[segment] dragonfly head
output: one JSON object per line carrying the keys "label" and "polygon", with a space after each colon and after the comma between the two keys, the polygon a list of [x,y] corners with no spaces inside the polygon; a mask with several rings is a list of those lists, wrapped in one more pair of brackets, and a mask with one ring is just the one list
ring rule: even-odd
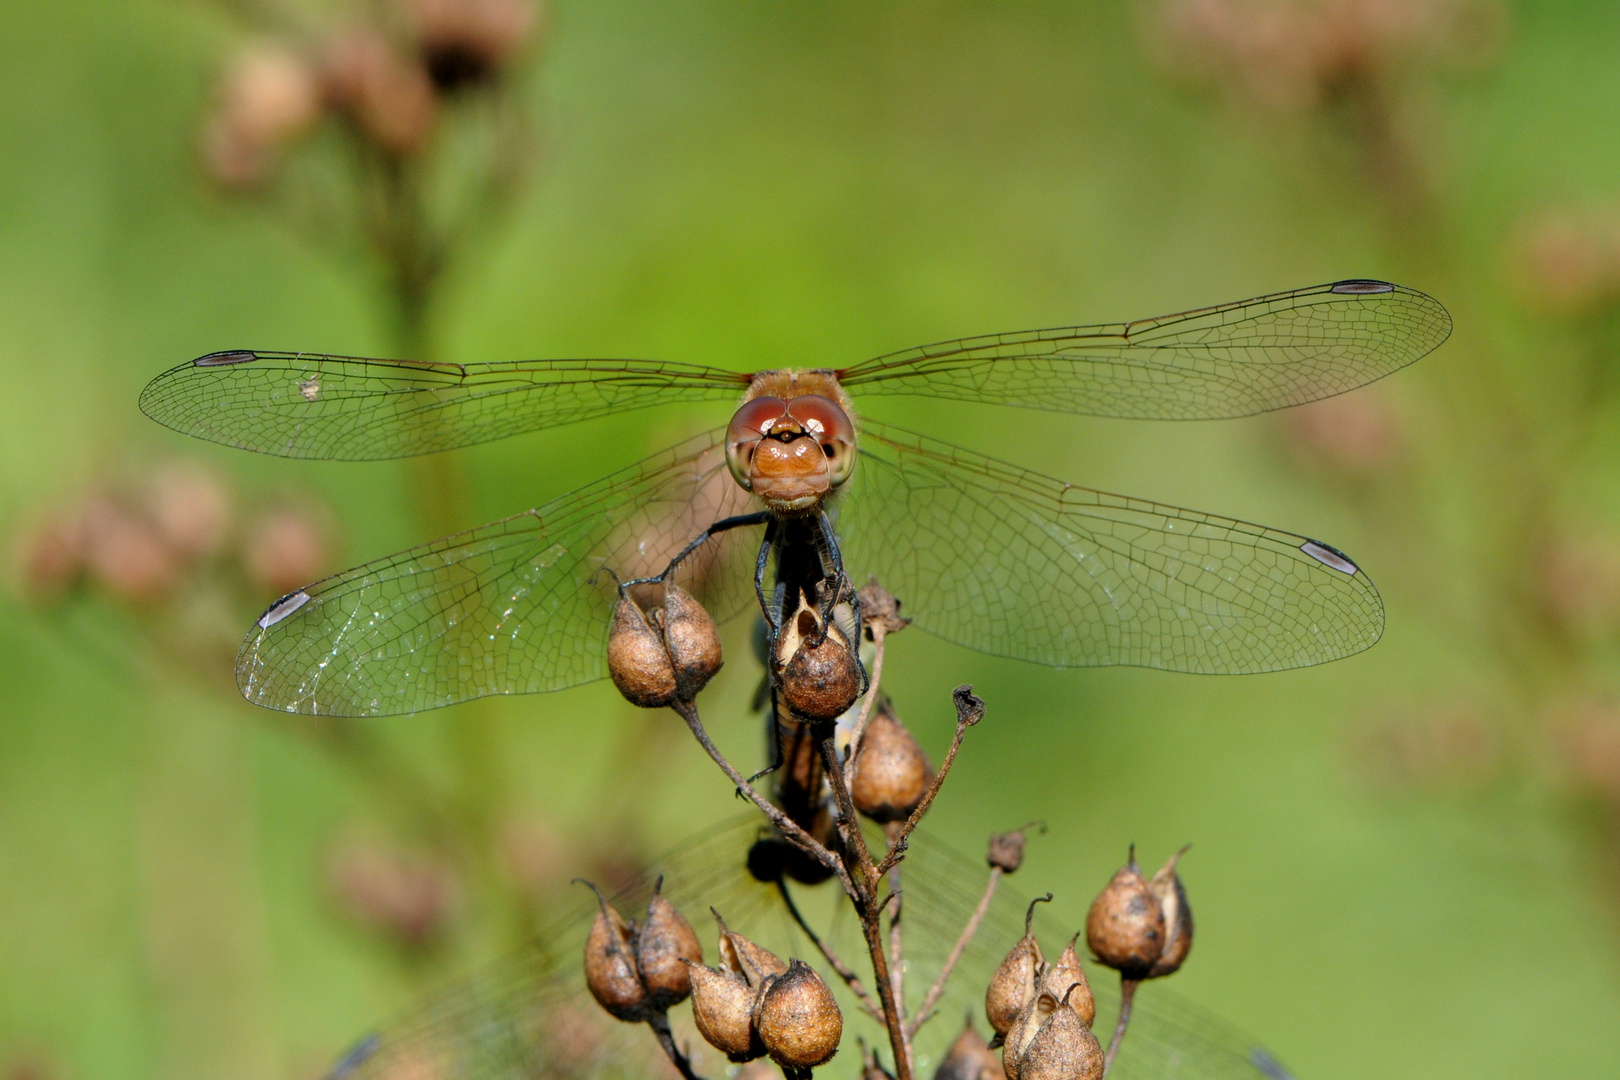
{"label": "dragonfly head", "polygon": [[820,394],[801,394],[786,398],[768,394],[747,400],[734,415],[726,435],[727,463],[736,481],[779,514],[794,515],[812,512],[828,493],[845,483],[853,472],[856,455],[855,428],[846,410],[830,397]]}

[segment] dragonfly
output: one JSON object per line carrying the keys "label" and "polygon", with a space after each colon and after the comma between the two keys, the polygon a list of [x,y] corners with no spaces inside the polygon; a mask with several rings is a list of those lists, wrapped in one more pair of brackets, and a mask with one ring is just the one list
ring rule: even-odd
{"label": "dragonfly", "polygon": [[[584,985],[581,957],[595,902],[589,898],[520,951],[442,990],[359,1041],[329,1072],[326,1080],[534,1080],[587,1080],[609,1076],[662,1075],[669,1070],[645,1028],[616,1022],[596,1008]],[[706,912],[712,907],[730,927],[781,956],[820,959],[787,907],[789,901],[815,926],[814,912],[834,912],[817,930],[837,956],[861,957],[860,929],[836,884],[782,886],[753,876],[745,857],[760,836],[760,819],[750,814],[708,831],[650,864],[644,875],[618,892],[612,902],[627,917],[641,913],[655,886],[692,921],[712,963],[715,934]],[[1111,1075],[1127,1080],[1292,1080],[1273,1054],[1252,1038],[1157,983],[1149,983],[1137,997],[1130,1029]],[[915,835],[903,866],[905,998],[913,1009],[923,1000],[982,894],[988,868],[924,829]],[[966,1020],[985,1036],[984,991],[1005,954],[1022,935],[1029,901],[1004,879],[937,999],[933,1019],[921,1027],[915,1044],[919,1073],[929,1076]],[[844,1047],[824,1069],[853,1077],[862,1071],[856,1040],[886,1046],[883,1029],[857,1007],[841,982],[830,979],[846,1019]],[[1049,956],[1055,955],[1083,923],[1085,908],[1065,906],[1035,905],[1035,933]],[[682,1006],[669,1017],[679,1042],[700,1055],[696,1065],[700,1075],[723,1076],[725,1063],[703,1044]],[[1086,971],[1099,1005],[1095,1031],[1109,1032],[1117,1015],[1118,995],[1114,974],[1088,962]]]}
{"label": "dragonfly", "polygon": [[685,363],[583,359],[460,364],[252,350],[213,352],[158,375],[139,397],[144,413],[176,431],[218,443],[289,458],[356,461],[421,455],[670,403],[743,399],[729,422],[544,504],[505,519],[346,570],[274,601],[249,631],[236,660],[237,685],[250,702],[281,711],[355,716],[411,713],[484,696],[559,690],[603,677],[615,581],[672,581],[695,595],[719,622],[757,604],[774,628],[797,597],[765,594],[767,556],[810,551],[832,581],[877,576],[921,629],[976,651],[1058,667],[1129,665],[1198,673],[1251,673],[1314,665],[1362,652],[1381,636],[1385,613],[1376,587],[1356,562],[1333,546],[1304,535],[1078,486],[856,413],[855,399],[899,394],[1083,415],[1168,421],[1249,416],[1350,391],[1401,369],[1441,345],[1452,329],[1445,307],[1421,291],[1359,278],[1132,322],[992,334],[923,346],[845,367],[741,372]]}

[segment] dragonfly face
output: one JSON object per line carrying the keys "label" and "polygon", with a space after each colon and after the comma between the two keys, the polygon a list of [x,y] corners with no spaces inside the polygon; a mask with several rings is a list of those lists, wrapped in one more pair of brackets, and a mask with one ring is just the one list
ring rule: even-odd
{"label": "dragonfly face", "polygon": [[243,350],[211,354],[157,376],[140,397],[144,412],[174,429],[211,441],[286,457],[359,461],[422,454],[678,401],[728,401],[737,412],[732,422],[514,517],[353,568],[276,601],[250,631],[237,660],[238,685],[249,701],[280,710],[351,715],[403,714],[487,695],[551,691],[602,677],[614,594],[608,569],[624,581],[659,574],[694,537],[707,537],[674,578],[721,620],[756,605],[757,532],[711,528],[736,517],[782,531],[812,528],[826,537],[854,581],[874,575],[903,602],[916,627],[982,652],[1060,667],[1126,664],[1215,674],[1270,671],[1336,660],[1369,647],[1383,632],[1383,604],[1364,570],[1337,549],[1307,536],[1081,487],[854,414],[850,396],[912,395],[1088,415],[1165,420],[1232,418],[1333,396],[1393,373],[1440,345],[1452,327],[1444,308],[1425,294],[1382,282],[1344,281],[1136,322],[996,334],[928,345],[836,370],[779,370],[750,375],[695,365],[622,360],[551,360],[469,365]]}

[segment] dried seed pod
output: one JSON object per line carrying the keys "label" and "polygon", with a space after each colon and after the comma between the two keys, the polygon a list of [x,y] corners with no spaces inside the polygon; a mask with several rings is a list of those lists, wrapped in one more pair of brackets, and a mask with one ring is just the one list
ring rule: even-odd
{"label": "dried seed pod", "polygon": [[592,883],[583,882],[597,894],[599,910],[588,934],[584,955],[584,967],[588,988],[601,1006],[617,1019],[628,1022],[640,1022],[650,1013],[645,992],[635,965],[633,943],[634,927],[626,922]]}
{"label": "dried seed pod", "polygon": [[837,1051],[842,1032],[842,1016],[833,994],[816,972],[800,961],[793,960],[786,971],[769,979],[761,990],[753,1010],[754,1027],[772,1060],[787,1068],[813,1068],[830,1060]]}
{"label": "dried seed pod", "polygon": [[1011,1035],[1004,1053],[1004,1072],[1009,1080],[1102,1080],[1105,1054],[1098,1041],[1070,1003],[1043,991],[1026,1011],[1017,1032],[1017,1053]]}
{"label": "dried seed pod", "polygon": [[1009,874],[1015,872],[1020,868],[1024,855],[1026,840],[1024,828],[993,835],[990,840],[986,858],[989,865]]}
{"label": "dried seed pod", "polygon": [[649,904],[647,916],[636,939],[635,960],[650,1009],[662,1012],[685,999],[691,990],[687,961],[701,964],[703,957],[701,945],[692,927],[676,908],[656,891]]}
{"label": "dried seed pod", "polygon": [[1164,916],[1166,931],[1166,939],[1161,953],[1147,974],[1150,979],[1172,974],[1182,966],[1190,950],[1193,938],[1193,919],[1183,886],[1176,871],[1176,865],[1189,848],[1183,847],[1149,880],[1149,887],[1158,899]]}
{"label": "dried seed pod", "polygon": [[714,623],[708,612],[696,599],[673,583],[665,584],[665,597],[663,630],[664,642],[673,670],[677,689],[676,694],[680,700],[691,701],[722,666],[722,653],[720,639]]}
{"label": "dried seed pod", "polygon": [[1095,1000],[1074,945],[1079,935],[1075,934],[1058,960],[1047,967],[1041,978],[1041,989],[1067,1001],[1088,1028],[1094,1021],[1096,1009]]}
{"label": "dried seed pod", "polygon": [[691,961],[682,961],[689,974],[693,1019],[699,1032],[708,1043],[725,1054],[730,1061],[740,1063],[760,1057],[766,1052],[752,1025],[752,1009],[757,994],[740,972],[708,967]]}
{"label": "dried seed pod", "polygon": [[1094,901],[1088,914],[1086,932],[1089,947],[1098,960],[1128,978],[1139,979],[1145,976],[1160,956],[1165,944],[1165,919],[1160,903],[1136,863],[1133,844],[1127,865],[1121,868]]}
{"label": "dried seed pod", "polygon": [[[812,721],[833,721],[853,705],[861,691],[861,678],[858,664],[843,634],[834,626],[823,627],[813,609],[802,605],[795,619],[789,621],[778,641],[778,681],[784,702],[793,713]],[[820,642],[814,640],[823,629]]]}
{"label": "dried seed pod", "polygon": [[1000,1059],[974,1028],[970,1016],[962,1032],[952,1044],[935,1073],[932,1080],[992,1080],[1003,1073]]}
{"label": "dried seed pod", "polygon": [[927,791],[932,778],[931,766],[921,746],[890,709],[887,702],[882,702],[864,733],[855,761],[855,776],[851,786],[851,794],[856,810],[879,823],[904,820],[916,809]]}
{"label": "dried seed pod", "polygon": [[869,639],[874,637],[876,633],[893,633],[905,628],[911,620],[899,616],[901,602],[881,586],[873,576],[858,592],[863,622]]}
{"label": "dried seed pod", "polygon": [[985,1004],[987,1020],[997,1035],[1005,1037],[1016,1018],[1036,996],[1038,975],[1045,962],[1038,942],[1031,931],[1035,903],[1051,901],[1051,893],[1030,903],[1026,916],[1025,934],[1011,949],[993,976],[987,990]]}
{"label": "dried seed pod", "polygon": [[648,622],[641,609],[627,596],[622,596],[614,611],[608,641],[608,665],[610,677],[623,696],[633,704],[646,708],[660,708],[671,704],[676,698],[678,686],[674,667],[660,635]]}
{"label": "dried seed pod", "polygon": [[719,913],[711,910],[720,928],[718,952],[721,969],[742,974],[751,988],[757,991],[767,978],[785,973],[789,966],[773,953],[739,934],[728,929]]}

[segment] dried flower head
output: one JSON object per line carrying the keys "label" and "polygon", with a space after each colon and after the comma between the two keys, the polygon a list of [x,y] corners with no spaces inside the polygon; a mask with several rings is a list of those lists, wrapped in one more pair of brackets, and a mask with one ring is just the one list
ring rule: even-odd
{"label": "dried flower head", "polygon": [[1065,999],[1043,990],[1034,997],[1020,1014],[1007,1034],[1003,1055],[1003,1069],[1007,1080],[1102,1080],[1105,1055],[1098,1041],[1076,1011]]}
{"label": "dried flower head", "polygon": [[1166,939],[1164,913],[1158,900],[1136,863],[1133,844],[1127,864],[1118,871],[1094,901],[1089,912],[1086,927],[1088,946],[1101,963],[1118,971],[1127,978],[1139,979],[1145,976],[1162,953]]}
{"label": "dried flower head", "polygon": [[319,116],[321,97],[317,72],[307,58],[293,48],[280,43],[264,41],[253,44],[237,54],[227,68],[220,88],[218,105],[203,134],[204,161],[215,179],[228,187],[253,186],[265,178],[278,149],[310,128]]}
{"label": "dried flower head", "polygon": [[704,606],[688,593],[671,582],[664,586],[665,597],[662,626],[664,644],[670,658],[677,686],[676,695],[679,700],[692,701],[723,664],[720,640],[714,623]]}
{"label": "dried flower head", "polygon": [[1066,1000],[1088,1028],[1095,1018],[1096,1004],[1080,960],[1075,950],[1075,944],[1079,936],[1078,932],[1070,941],[1058,960],[1048,965],[1040,975],[1040,988],[1062,1000]]}
{"label": "dried flower head", "polygon": [[986,993],[986,1017],[997,1036],[1006,1036],[1015,1019],[1035,997],[1040,972],[1045,963],[1039,944],[1032,932],[1034,910],[1037,903],[1050,902],[1053,896],[1049,893],[1031,902],[1026,913],[1025,933],[1008,953],[993,975]]}
{"label": "dried flower head", "polygon": [[856,810],[879,823],[905,820],[920,803],[932,780],[933,770],[920,745],[884,700],[870,720],[855,756],[851,794]]}
{"label": "dried flower head", "polygon": [[615,609],[608,638],[608,670],[614,684],[628,701],[643,708],[659,708],[669,705],[676,699],[677,683],[673,664],[659,632],[649,621],[640,607],[628,596],[622,596]]}
{"label": "dried flower head", "polygon": [[243,568],[256,589],[266,594],[283,595],[314,581],[325,571],[331,557],[331,545],[325,526],[309,512],[295,507],[286,507],[265,513],[246,528],[240,538]]}
{"label": "dried flower head", "polygon": [[646,917],[636,937],[636,966],[647,995],[648,1007],[656,1011],[664,1011],[686,998],[691,990],[689,965],[702,963],[703,955],[701,945],[692,927],[680,912],[655,889]]}
{"label": "dried flower head", "polygon": [[766,1052],[752,1024],[752,1009],[757,993],[741,972],[688,962],[693,1018],[700,1035],[712,1046],[724,1053],[731,1062],[741,1063],[762,1057]]}
{"label": "dried flower head", "polygon": [[779,637],[777,651],[778,683],[783,701],[794,714],[812,721],[832,721],[849,709],[861,693],[861,677],[858,663],[845,637],[836,625],[822,625],[817,611],[801,598],[801,605],[794,618],[787,621]]}
{"label": "dried flower head", "polygon": [[328,860],[328,878],[334,900],[350,917],[409,948],[419,948],[442,936],[458,904],[460,891],[451,866],[445,859],[423,852],[405,850],[393,844],[363,835],[349,837],[334,847]]}
{"label": "dried flower head", "polygon": [[975,1030],[970,1015],[966,1020],[963,1031],[951,1045],[935,1073],[933,1080],[993,1080],[1002,1075],[1002,1062],[996,1052],[990,1049],[984,1038]]}
{"label": "dried flower head", "polygon": [[533,33],[538,20],[535,4],[528,0],[403,0],[429,73],[438,89],[449,91],[488,80],[514,57]]}
{"label": "dried flower head", "polygon": [[326,102],[349,117],[358,131],[384,153],[396,157],[408,157],[422,151],[438,117],[438,102],[431,79],[423,65],[400,55],[386,36],[370,26],[358,25],[337,34],[329,43],[321,66]]}
{"label": "dried flower head", "polygon": [[1194,930],[1192,913],[1187,900],[1184,887],[1177,873],[1177,864],[1189,848],[1190,844],[1176,852],[1155,874],[1149,882],[1149,887],[1159,901],[1166,925],[1166,939],[1162,951],[1147,974],[1148,979],[1171,975],[1182,966],[1191,948]]}
{"label": "dried flower head", "polygon": [[584,968],[588,990],[605,1011],[623,1022],[641,1022],[652,1012],[635,960],[634,926],[626,922],[592,883],[585,882],[597,896],[599,908],[588,934],[584,954]]}
{"label": "dried flower head", "polygon": [[834,996],[820,976],[806,964],[795,958],[784,972],[767,979],[752,1010],[754,1027],[771,1058],[784,1067],[797,1069],[812,1068],[823,1064],[836,1054],[842,1034],[842,1016]]}

